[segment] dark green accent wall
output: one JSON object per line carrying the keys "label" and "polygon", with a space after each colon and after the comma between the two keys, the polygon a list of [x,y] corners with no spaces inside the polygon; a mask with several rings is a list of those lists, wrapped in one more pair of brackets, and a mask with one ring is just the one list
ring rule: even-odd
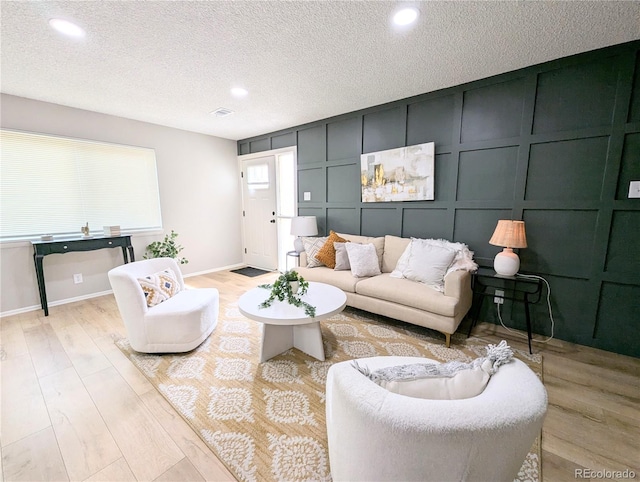
{"label": "dark green accent wall", "polygon": [[[240,155],[297,144],[299,214],[318,216],[320,234],[333,230],[373,236],[385,235],[444,238],[469,244],[479,264],[489,266],[500,248],[487,244],[498,219],[524,219],[530,247],[520,250],[521,271],[542,274],[549,282],[557,338],[640,358],[640,199],[627,199],[630,180],[640,180],[640,40],[521,69],[513,72],[237,142]],[[395,203],[360,203],[360,154],[432,141],[436,142],[435,201]],[[548,335],[551,327],[545,303],[539,303],[533,313],[534,332]],[[523,330],[525,323],[521,305],[504,304],[503,315],[507,324]],[[495,322],[494,306],[486,302],[483,318]],[[302,200],[304,191],[312,192],[311,202]]]}

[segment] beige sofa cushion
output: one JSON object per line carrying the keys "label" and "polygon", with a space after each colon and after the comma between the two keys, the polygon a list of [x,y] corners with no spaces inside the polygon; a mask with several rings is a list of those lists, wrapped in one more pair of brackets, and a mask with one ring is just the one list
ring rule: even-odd
{"label": "beige sofa cushion", "polygon": [[386,235],[384,239],[384,250],[382,260],[382,273],[390,273],[395,269],[399,259],[404,252],[406,248],[411,242],[411,238],[403,238],[395,236]]}
{"label": "beige sofa cushion", "polygon": [[382,267],[382,263],[385,244],[385,237],[372,237],[340,233],[336,233],[341,237],[351,242],[359,244],[373,244],[376,250],[376,253],[378,257],[380,267]]}
{"label": "beige sofa cushion", "polygon": [[451,317],[455,315],[458,302],[458,299],[447,296],[423,284],[405,279],[391,278],[388,272],[374,277],[359,280],[355,288],[355,292],[359,294],[404,305],[437,314]]}

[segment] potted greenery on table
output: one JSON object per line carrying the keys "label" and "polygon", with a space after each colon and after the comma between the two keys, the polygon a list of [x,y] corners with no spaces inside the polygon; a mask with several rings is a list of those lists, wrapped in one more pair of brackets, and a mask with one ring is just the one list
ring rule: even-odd
{"label": "potted greenery on table", "polygon": [[290,270],[280,275],[273,284],[263,284],[258,287],[271,290],[269,298],[259,305],[260,308],[266,308],[272,305],[275,300],[284,301],[297,307],[303,307],[307,316],[315,317],[315,307],[300,299],[307,291],[309,286],[308,282],[294,270]]}

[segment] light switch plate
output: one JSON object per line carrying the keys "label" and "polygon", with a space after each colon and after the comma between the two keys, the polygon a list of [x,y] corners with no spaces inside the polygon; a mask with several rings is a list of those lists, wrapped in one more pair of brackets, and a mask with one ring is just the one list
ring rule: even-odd
{"label": "light switch plate", "polygon": [[310,201],[311,199],[311,192],[304,192],[304,201]]}
{"label": "light switch plate", "polygon": [[629,188],[628,198],[640,198],[640,181],[630,181]]}

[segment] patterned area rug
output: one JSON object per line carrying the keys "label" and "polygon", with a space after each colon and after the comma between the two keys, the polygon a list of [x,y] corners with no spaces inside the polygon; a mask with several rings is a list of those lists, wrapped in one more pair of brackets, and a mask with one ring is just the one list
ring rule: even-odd
{"label": "patterned area rug", "polygon": [[[187,354],[147,355],[134,352],[126,339],[116,341],[117,345],[149,379],[218,456],[239,481],[331,481],[325,426],[325,384],[328,368],[334,363],[350,359],[382,355],[423,356],[444,362],[454,360],[466,362],[485,354],[485,343],[477,339],[454,335],[451,348],[445,348],[442,336],[430,330],[348,308],[344,312],[321,323],[327,361],[321,362],[295,349],[290,350],[264,363],[259,363],[261,324],[244,318],[235,305],[221,306],[218,327],[200,347]],[[526,459],[516,481],[540,481],[540,437],[538,437]],[[541,357],[516,350],[516,355],[542,377]]]}

